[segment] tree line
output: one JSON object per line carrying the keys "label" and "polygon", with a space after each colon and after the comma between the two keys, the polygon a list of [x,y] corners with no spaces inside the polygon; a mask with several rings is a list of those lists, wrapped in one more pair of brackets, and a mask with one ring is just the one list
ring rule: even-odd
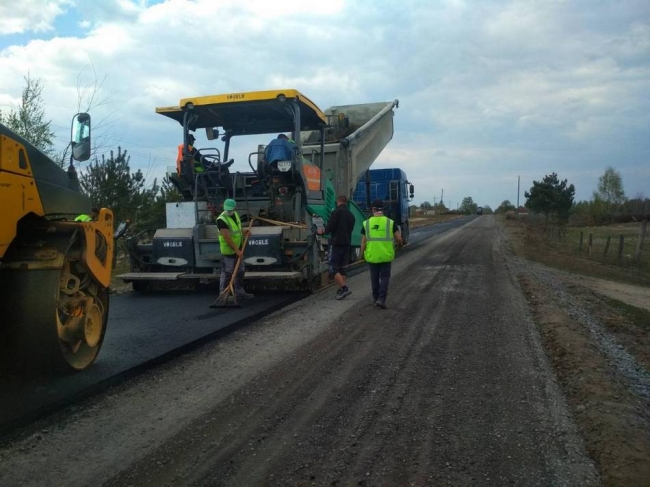
{"label": "tree line", "polygon": [[[545,176],[541,181],[533,181],[532,187],[524,193],[526,199],[525,206],[530,212],[543,215],[547,221],[563,224],[570,221],[580,225],[599,225],[620,222],[625,222],[647,218],[650,213],[650,200],[640,193],[633,198],[626,198],[622,178],[619,172],[612,167],[607,167],[599,179],[597,188],[589,200],[575,202],[575,187],[567,179],[561,180],[555,172]],[[449,209],[441,202],[432,205],[427,201],[423,202],[419,208],[426,211],[432,211],[436,214],[457,213],[470,215],[475,214],[478,206],[471,197],[465,197],[457,210]],[[517,210],[516,206],[508,200],[504,200],[493,212],[498,214],[508,214]],[[487,205],[482,207],[485,215],[493,211]]]}
{"label": "tree line", "polygon": [[[130,157],[126,151],[117,146],[117,151],[111,150],[106,154],[97,155],[97,150],[89,165],[79,167],[78,176],[82,192],[90,198],[92,206],[110,208],[113,212],[115,222],[129,220],[135,230],[153,229],[165,227],[165,203],[169,201],[180,201],[180,195],[166,175],[160,183],[155,178],[149,183],[140,169],[133,171],[130,166]],[[5,114],[0,111],[0,122],[28,141],[63,168],[67,163],[65,159],[67,149],[60,153],[56,151],[54,143],[55,135],[51,128],[51,120],[46,119],[42,95],[43,87],[40,79],[33,78],[28,74],[25,78],[25,84],[19,106]]]}
{"label": "tree line", "polygon": [[[132,171],[127,151],[118,146],[117,151],[109,150],[109,157],[95,153],[94,160],[79,170],[79,178],[82,191],[89,196],[93,206],[111,208],[117,221],[130,220],[136,229],[152,229],[165,227],[165,202],[181,200],[180,195],[167,176],[159,184],[156,178],[149,184],[141,170]],[[565,223],[572,219],[581,224],[592,225],[627,221],[646,217],[650,211],[650,200],[640,193],[630,200],[626,197],[620,172],[609,166],[599,179],[598,186],[590,200],[574,202],[575,187],[554,173],[547,175],[540,181],[534,181],[532,187],[524,193],[526,209],[559,223]],[[51,120],[46,119],[42,96],[43,86],[40,79],[34,79],[28,74],[25,78],[25,84],[19,106],[5,114],[0,111],[0,122],[31,143],[63,167],[67,149],[60,153],[56,152],[54,144],[55,135],[51,128]],[[441,201],[433,205],[427,200],[420,205],[424,211],[434,210],[436,214],[452,213],[475,214],[479,205],[469,196],[464,198],[456,210],[450,209]],[[504,200],[493,213],[506,213],[516,211],[516,207],[508,200]],[[491,213],[492,209],[485,204],[483,213]]]}
{"label": "tree line", "polygon": [[[479,204],[475,202],[472,197],[468,196],[463,198],[457,209],[451,209],[446,206],[443,201],[438,202],[433,205],[428,201],[424,201],[420,206],[420,209],[427,212],[431,211],[431,212],[439,215],[442,214],[465,214],[467,215],[476,214]],[[485,205],[481,207],[484,214],[489,214],[494,213],[489,205]],[[410,208],[416,208],[415,206]]]}
{"label": "tree line", "polygon": [[[556,173],[548,174],[540,181],[533,181],[533,186],[523,194],[526,198],[525,207],[532,212],[542,215],[549,221],[564,224],[570,221],[579,225],[599,225],[611,223],[620,223],[647,218],[650,213],[650,200],[641,194],[628,199],[625,194],[622,178],[619,172],[610,166],[605,169],[598,182],[597,189],[593,191],[591,200],[574,201],[575,189],[574,184],[569,184],[567,179],[560,180]],[[494,212],[499,213],[508,213],[517,209],[506,199]]]}

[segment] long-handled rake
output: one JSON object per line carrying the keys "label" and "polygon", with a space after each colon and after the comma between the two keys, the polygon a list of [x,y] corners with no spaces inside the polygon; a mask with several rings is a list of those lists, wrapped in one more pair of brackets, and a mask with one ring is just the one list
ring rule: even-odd
{"label": "long-handled rake", "polygon": [[240,306],[237,301],[236,293],[234,287],[235,280],[243,257],[243,253],[246,247],[252,224],[255,219],[251,219],[242,247],[242,256],[238,257],[231,277],[228,285],[220,294],[217,298],[210,306],[210,308],[218,308],[231,306],[238,307]]}

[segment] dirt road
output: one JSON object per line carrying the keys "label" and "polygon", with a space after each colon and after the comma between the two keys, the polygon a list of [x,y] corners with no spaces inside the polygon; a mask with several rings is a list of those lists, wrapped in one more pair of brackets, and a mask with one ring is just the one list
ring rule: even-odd
{"label": "dirt road", "polygon": [[522,291],[507,266],[507,250],[492,218],[481,218],[435,239],[395,261],[387,311],[371,306],[367,272],[350,280],[352,295],[344,301],[334,301],[332,292],[318,294],[90,401],[36,425],[34,431],[0,447],[0,485],[53,485],[112,485],[541,485],[598,485],[600,481],[553,376]]}

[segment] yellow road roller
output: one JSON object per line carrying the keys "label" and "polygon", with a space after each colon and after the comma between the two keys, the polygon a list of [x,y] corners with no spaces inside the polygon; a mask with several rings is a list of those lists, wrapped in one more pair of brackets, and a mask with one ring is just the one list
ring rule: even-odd
{"label": "yellow road roller", "polygon": [[105,335],[109,308],[109,288],[113,258],[113,213],[107,208],[92,210],[89,198],[82,193],[73,162],[89,160],[91,149],[91,119],[88,113],[78,113],[73,118],[71,126],[70,161],[67,172],[31,143],[0,123],[0,273],[0,356],[3,366],[24,370],[83,370],[92,364],[97,357]]}

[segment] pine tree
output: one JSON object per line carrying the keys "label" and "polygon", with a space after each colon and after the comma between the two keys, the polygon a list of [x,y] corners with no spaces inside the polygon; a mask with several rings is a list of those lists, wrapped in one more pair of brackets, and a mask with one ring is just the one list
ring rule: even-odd
{"label": "pine tree", "polygon": [[575,192],[574,184],[568,185],[567,179],[560,182],[556,173],[550,175],[545,176],[542,182],[534,181],[532,186],[529,192],[525,192],[526,201],[525,206],[533,211],[544,214],[548,220],[551,216],[557,217],[559,221],[566,222],[568,219],[570,210],[573,203]]}
{"label": "pine tree", "polygon": [[89,196],[94,206],[110,208],[113,212],[115,221],[119,222],[127,219],[131,220],[133,225],[138,228],[146,228],[151,217],[152,207],[160,190],[156,180],[147,189],[145,178],[140,169],[132,173],[129,165],[130,159],[126,151],[118,147],[117,157],[112,150],[108,159],[102,154],[101,160],[97,158],[85,168],[81,172],[79,179],[82,190]]}
{"label": "pine tree", "polygon": [[55,133],[50,129],[51,121],[46,119],[42,94],[43,89],[40,79],[32,79],[29,74],[25,78],[26,85],[22,92],[21,103],[17,110],[12,109],[7,115],[0,113],[0,122],[6,125],[12,130],[35,146],[37,148],[51,157],[56,157],[54,146]]}

